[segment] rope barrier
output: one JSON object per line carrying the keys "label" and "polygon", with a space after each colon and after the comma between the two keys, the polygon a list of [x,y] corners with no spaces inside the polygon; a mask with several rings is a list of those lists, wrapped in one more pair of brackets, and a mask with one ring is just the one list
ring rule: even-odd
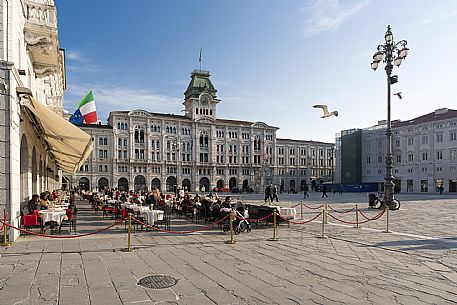
{"label": "rope barrier", "polygon": [[380,217],[379,215],[383,216],[382,215],[384,214],[385,210],[384,210],[378,214],[373,217],[374,218],[369,218],[365,215],[363,213],[360,209],[359,212],[365,219],[372,221],[370,220],[376,220]]}
{"label": "rope barrier", "polygon": [[179,235],[188,234],[199,232],[205,230],[221,223],[227,218],[230,216],[228,215],[226,216],[220,220],[209,225],[198,229],[185,231],[174,231],[162,229],[148,224],[141,221],[133,217],[131,219],[145,226],[157,231]]}
{"label": "rope barrier", "polygon": [[297,204],[290,207],[290,208],[294,208],[300,205],[300,203]]}
{"label": "rope barrier", "polygon": [[242,220],[246,220],[253,223],[257,223],[267,219],[268,218],[274,215],[273,214],[273,213],[270,214],[264,217],[256,219],[250,218],[246,218],[238,216],[236,216],[237,219]]}
{"label": "rope barrier", "polygon": [[344,214],[354,211],[355,207],[352,208],[352,209],[345,211],[340,211],[336,210],[329,205],[328,204],[328,208],[332,210],[332,211],[337,213]]}
{"label": "rope barrier", "polygon": [[0,219],[0,223],[1,223],[13,229],[32,235],[50,238],[60,239],[71,238],[78,238],[82,237],[96,234],[107,230],[113,227],[122,223],[125,219],[123,219],[109,226],[92,232],[76,235],[68,236],[48,235],[31,231],[30,231],[16,227],[1,220]]}
{"label": "rope barrier", "polygon": [[307,208],[315,210],[313,209],[319,209],[323,207],[325,205],[321,205],[317,207],[311,207],[306,204],[302,204]]}
{"label": "rope barrier", "polygon": [[315,220],[319,217],[321,216],[322,212],[321,212],[318,214],[313,218],[309,220],[306,220],[302,222],[298,222],[291,220],[286,219],[284,218],[280,215],[278,215],[279,217],[288,223],[300,225],[301,224],[306,224],[311,222]]}
{"label": "rope barrier", "polygon": [[[386,211],[383,211],[381,212],[372,218],[367,218],[367,220],[363,221],[359,221],[358,224],[362,224],[379,219],[384,213]],[[332,215],[333,214],[328,213],[329,216],[338,221],[342,222],[346,224],[357,225],[357,222],[353,222],[344,220]]]}

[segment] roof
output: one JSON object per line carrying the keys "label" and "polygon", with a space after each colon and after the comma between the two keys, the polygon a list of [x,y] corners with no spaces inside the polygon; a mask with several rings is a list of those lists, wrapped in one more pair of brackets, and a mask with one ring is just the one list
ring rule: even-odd
{"label": "roof", "polygon": [[184,94],[186,100],[193,97],[198,98],[203,91],[207,91],[209,93],[215,98],[217,97],[216,94],[217,91],[213,85],[209,78],[210,76],[209,71],[199,70],[194,70],[191,74],[191,80]]}
{"label": "roof", "polygon": [[438,109],[433,112],[426,114],[410,120],[406,121],[400,121],[392,124],[393,129],[394,128],[398,128],[408,126],[416,125],[430,122],[434,122],[444,120],[450,119],[457,118],[457,110],[442,108],[443,109]]}
{"label": "roof", "polygon": [[[276,138],[277,142],[289,142],[308,143],[321,144],[330,145],[334,145],[334,143],[323,142],[310,140],[304,140],[290,139],[280,138]],[[280,144],[282,143],[277,143]]]}
{"label": "roof", "polygon": [[99,124],[83,124],[81,125],[77,125],[77,127],[91,128],[104,129],[112,129],[113,127],[109,125]]}

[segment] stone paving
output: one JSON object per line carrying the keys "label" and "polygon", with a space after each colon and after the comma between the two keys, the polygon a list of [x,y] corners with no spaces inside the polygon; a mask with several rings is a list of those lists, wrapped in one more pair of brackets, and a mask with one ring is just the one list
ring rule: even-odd
{"label": "stone paving", "polygon": [[[230,239],[228,234],[216,229],[187,235],[177,235],[154,232],[138,232],[133,235],[134,252],[121,251],[127,246],[127,237],[123,224],[97,235],[63,240],[32,236],[21,237],[12,247],[0,249],[0,304],[224,304],[457,304],[457,227],[454,214],[457,204],[457,196],[413,195],[398,195],[403,204],[401,210],[390,213],[390,233],[385,233],[385,216],[358,229],[338,222],[330,217],[325,229],[326,238],[317,238],[321,233],[321,220],[304,225],[280,225],[278,232],[279,241],[269,241],[273,233],[272,226],[261,225],[250,232],[236,236],[237,244],[225,244]],[[357,203],[366,215],[375,216],[379,210],[367,210],[367,194],[330,194],[327,200],[314,193],[305,203],[314,207],[326,202],[339,211],[349,210]],[[103,219],[101,213],[95,215],[84,202],[79,202],[78,234],[89,232],[113,223],[112,219]],[[178,280],[177,285],[164,289],[144,288],[136,284],[140,278],[155,274],[170,275]],[[200,226],[182,219],[173,219],[172,230],[184,230]],[[302,195],[282,195],[279,205],[286,206],[298,204]],[[355,212],[341,214],[329,212],[339,218],[354,222]],[[243,196],[247,202],[261,203],[259,195]],[[303,218],[310,219],[318,211],[305,208]]]}

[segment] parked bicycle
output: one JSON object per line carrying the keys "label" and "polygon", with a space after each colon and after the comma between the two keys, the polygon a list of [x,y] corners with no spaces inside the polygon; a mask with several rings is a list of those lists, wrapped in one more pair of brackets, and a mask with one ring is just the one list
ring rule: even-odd
{"label": "parked bicycle", "polygon": [[373,194],[369,194],[369,207],[371,208],[375,208],[379,209],[383,207],[388,206],[390,210],[398,210],[400,207],[400,201],[397,199],[393,197],[392,201],[389,204],[386,200],[384,193],[380,192],[376,193],[378,194],[371,193]]}

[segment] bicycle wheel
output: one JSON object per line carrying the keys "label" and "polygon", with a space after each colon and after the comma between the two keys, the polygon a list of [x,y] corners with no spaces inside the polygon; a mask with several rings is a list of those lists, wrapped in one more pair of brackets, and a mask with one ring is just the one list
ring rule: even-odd
{"label": "bicycle wheel", "polygon": [[400,201],[396,199],[393,199],[392,202],[391,206],[388,208],[391,210],[399,210],[400,206]]}
{"label": "bicycle wheel", "polygon": [[373,206],[373,208],[380,209],[382,205],[382,201],[378,198]]}

